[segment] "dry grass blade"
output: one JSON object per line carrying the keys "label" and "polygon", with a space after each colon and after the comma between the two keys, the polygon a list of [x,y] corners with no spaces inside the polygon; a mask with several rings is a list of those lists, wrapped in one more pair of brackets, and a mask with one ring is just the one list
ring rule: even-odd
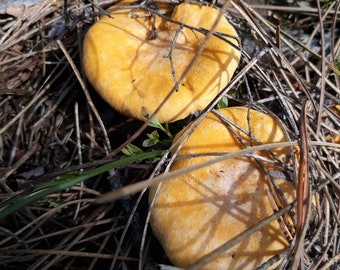
{"label": "dry grass blade", "polygon": [[95,115],[98,122],[99,122],[105,137],[105,140],[107,145],[107,149],[111,151],[111,144],[108,138],[107,132],[105,127],[101,120],[101,119],[97,110],[93,104],[93,103],[88,90],[85,83],[80,74],[71,57],[67,51],[63,44],[60,40],[57,40],[56,42],[65,55],[66,58],[69,62],[85,94],[88,103],[91,109]]}
{"label": "dry grass blade", "polygon": [[200,169],[227,159],[238,157],[258,151],[263,150],[274,148],[283,147],[288,147],[296,145],[296,142],[283,142],[281,143],[274,143],[251,147],[234,153],[228,153],[221,156],[213,159],[209,161],[190,167],[182,169],[165,174],[133,184],[129,185],[111,193],[107,193],[98,197],[96,201],[98,203],[106,203],[115,201],[126,196],[134,194],[152,185],[157,184],[163,181],[170,180],[180,175],[184,175],[195,170]]}
{"label": "dry grass blade", "polygon": [[303,263],[304,251],[303,247],[305,235],[307,230],[308,216],[309,211],[310,213],[310,188],[311,190],[309,179],[309,154],[308,139],[307,130],[306,113],[308,106],[309,102],[307,100],[303,106],[303,110],[301,115],[300,124],[301,145],[300,148],[301,155],[299,163],[298,181],[297,192],[297,215],[296,230],[294,248],[294,257],[292,265],[293,268],[296,269],[303,267],[304,261]]}

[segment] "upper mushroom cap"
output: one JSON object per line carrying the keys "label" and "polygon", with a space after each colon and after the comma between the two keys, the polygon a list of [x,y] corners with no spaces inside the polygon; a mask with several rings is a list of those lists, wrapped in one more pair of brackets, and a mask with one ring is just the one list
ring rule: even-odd
{"label": "upper mushroom cap", "polygon": [[[85,73],[89,81],[99,94],[114,108],[119,112],[130,117],[145,121],[145,110],[152,112],[161,104],[175,85],[169,55],[172,59],[173,68],[177,79],[180,77],[191,61],[204,39],[204,34],[186,27],[180,30],[180,24],[210,30],[219,15],[219,11],[210,7],[194,5],[184,3],[177,6],[171,15],[171,19],[179,23],[172,23],[161,17],[152,17],[145,11],[128,9],[116,11],[111,13],[112,18],[104,16],[90,28],[84,39],[83,48],[83,61]],[[161,122],[170,122],[184,118],[188,115],[204,108],[221,90],[230,80],[238,64],[240,57],[240,52],[226,41],[213,35],[208,41],[202,53],[194,64],[190,71],[167,102],[157,114],[157,116]],[[222,16],[214,31],[233,36],[236,38],[224,36],[224,38],[233,44],[237,45],[237,33],[227,20]],[[156,30],[157,35],[155,39],[150,38]]]}
{"label": "upper mushroom cap", "polygon": [[[215,164],[163,182],[155,198],[155,203],[152,209],[150,223],[155,235],[159,240],[169,258],[176,266],[185,267],[191,265],[203,256],[258,222],[274,213],[267,175],[258,165],[254,159],[246,157],[239,157],[226,160]],[[191,167],[214,158],[207,153],[224,152],[234,152],[244,148],[237,138],[236,133],[249,147],[250,143],[249,137],[238,130],[227,125],[213,113],[209,113],[190,136],[178,152],[178,157],[171,166],[170,171]],[[274,221],[235,246],[207,265],[204,269],[254,269],[274,255],[282,251],[289,245],[281,230],[278,222]],[[283,130],[274,117],[250,109],[249,114],[252,138],[258,139],[261,143],[280,142],[287,140]],[[234,122],[249,133],[249,128],[247,118],[248,112],[247,108],[237,107],[218,110],[222,115]],[[295,189],[292,183],[278,178],[276,182],[290,202],[295,196]],[[289,151],[284,148],[270,149],[275,156],[285,158]],[[153,200],[158,186],[152,186],[150,190],[149,203]],[[273,165],[263,164],[267,170],[280,169]],[[262,151],[255,154],[272,159],[268,153]],[[175,141],[181,135],[187,135],[189,131],[185,131],[176,136]],[[253,145],[259,144],[252,140]],[[183,141],[184,136],[179,141]]]}

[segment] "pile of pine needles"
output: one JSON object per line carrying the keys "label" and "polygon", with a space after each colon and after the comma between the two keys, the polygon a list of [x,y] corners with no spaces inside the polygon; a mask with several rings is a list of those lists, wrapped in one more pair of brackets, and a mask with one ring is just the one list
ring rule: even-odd
{"label": "pile of pine needles", "polygon": [[[157,180],[157,174],[162,173],[168,161],[167,136],[158,138],[162,142],[147,148],[141,146],[150,133],[160,126],[140,123],[118,114],[98,97],[83,75],[81,62],[82,40],[86,31],[111,4],[120,5],[114,1],[42,1],[22,1],[23,5],[0,9],[0,265],[1,269],[156,269],[161,265],[166,270],[170,264],[148,226],[147,181],[140,181],[147,179]],[[292,246],[280,255],[285,269],[297,265],[311,269],[337,269],[340,259],[339,227],[340,223],[340,174],[339,170],[340,133],[340,20],[339,1],[290,1],[284,5],[272,1],[251,3],[235,0],[228,3],[227,17],[240,34],[240,49],[242,53],[242,62],[224,94],[216,97],[216,101],[227,101],[229,106],[248,106],[270,110],[284,122],[291,137],[291,143],[299,148],[301,159],[289,172],[299,191],[306,190],[317,195],[316,204],[308,212],[304,203],[306,194],[302,192],[297,201],[295,237]],[[169,125],[168,129],[174,134],[191,119]],[[156,1],[178,4],[178,0]],[[98,198],[106,199],[107,203],[98,204]],[[232,244],[225,244],[222,252]],[[141,8],[149,2],[140,2]],[[216,8],[225,4],[217,2]],[[191,268],[199,270],[199,264]],[[202,0],[202,4],[213,5]],[[107,192],[107,197],[99,197]],[[242,240],[242,234],[236,241]]]}

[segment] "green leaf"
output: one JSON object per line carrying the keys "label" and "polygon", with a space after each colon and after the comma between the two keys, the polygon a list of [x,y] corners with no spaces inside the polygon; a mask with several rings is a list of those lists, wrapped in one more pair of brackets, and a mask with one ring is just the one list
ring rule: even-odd
{"label": "green leaf", "polygon": [[[153,116],[150,120],[148,126],[156,128],[161,130],[170,138],[172,138],[172,135],[170,131],[169,132],[168,124],[164,124],[166,125],[165,129],[162,125],[159,120],[156,116]],[[148,118],[150,117],[151,113],[146,107],[142,107],[142,111],[144,116]]]}
{"label": "green leaf", "polygon": [[155,129],[152,133],[148,134],[147,135],[149,139],[154,140],[159,140],[159,136],[160,138],[158,131],[156,130]]}
{"label": "green leaf", "polygon": [[151,147],[157,144],[157,141],[151,140],[152,139],[147,139],[143,141],[142,146],[145,147]]}
{"label": "green leaf", "polygon": [[228,98],[224,96],[220,99],[220,100],[217,105],[217,109],[220,109],[228,107]]}
{"label": "green leaf", "polygon": [[160,141],[159,138],[160,137],[157,130],[154,130],[152,133],[148,134],[147,133],[148,139],[144,140],[142,146],[145,147],[150,147],[155,145]]}
{"label": "green leaf", "polygon": [[127,156],[133,156],[138,155],[144,153],[144,151],[138,147],[132,144],[128,144],[125,148],[122,149],[123,154],[125,154]]}
{"label": "green leaf", "polygon": [[154,116],[153,116],[150,121],[149,124],[149,126],[154,127],[160,129],[164,128],[163,127],[160,122],[158,118]]}

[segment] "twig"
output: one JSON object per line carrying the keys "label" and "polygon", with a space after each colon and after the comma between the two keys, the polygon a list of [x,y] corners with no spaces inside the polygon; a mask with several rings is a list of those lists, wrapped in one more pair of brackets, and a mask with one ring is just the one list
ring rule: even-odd
{"label": "twig", "polygon": [[[0,251],[4,254],[15,254],[19,255],[23,254],[27,254],[45,255],[55,255],[64,256],[85,257],[89,258],[108,259],[112,259],[114,255],[110,254],[105,254],[95,253],[76,251],[72,251],[53,249],[27,249],[23,250],[17,249],[13,250],[9,249],[0,249]],[[117,258],[121,260],[134,261],[138,261],[136,260],[138,259],[120,256]]]}
{"label": "twig", "polygon": [[[78,156],[79,163],[80,165],[83,164],[81,146],[80,133],[79,118],[79,114],[78,103],[76,102],[74,107],[75,113],[75,122],[76,132]],[[80,202],[77,206],[73,219],[76,220],[80,210],[81,205]],[[82,190],[80,190],[79,194],[79,198],[82,198],[83,194]],[[82,187],[84,186],[83,182],[81,182],[80,186]]]}
{"label": "twig", "polygon": [[316,134],[318,138],[320,135],[320,131],[322,114],[323,110],[325,93],[325,42],[324,31],[323,22],[323,18],[321,13],[321,9],[320,0],[316,0],[317,4],[319,23],[320,27],[321,45],[321,80],[320,91],[319,106],[318,110],[317,127],[317,129]]}
{"label": "twig", "polygon": [[169,54],[166,56],[164,56],[164,57],[169,59],[171,67],[171,72],[174,80],[174,84],[176,85],[175,91],[178,91],[178,85],[177,81],[175,68],[174,66],[172,57],[174,48],[175,48],[177,39],[179,34],[182,30],[183,29],[183,25],[180,25],[178,29],[177,29],[173,39],[171,43]]}
{"label": "twig", "polygon": [[[249,5],[254,9],[258,9],[269,10],[287,12],[294,12],[300,14],[306,13],[307,14],[313,14],[316,16],[318,15],[314,14],[318,12],[318,8],[306,7],[298,7],[280,6],[269,5],[253,4]],[[331,14],[336,14],[336,10],[332,10],[328,12]]]}

